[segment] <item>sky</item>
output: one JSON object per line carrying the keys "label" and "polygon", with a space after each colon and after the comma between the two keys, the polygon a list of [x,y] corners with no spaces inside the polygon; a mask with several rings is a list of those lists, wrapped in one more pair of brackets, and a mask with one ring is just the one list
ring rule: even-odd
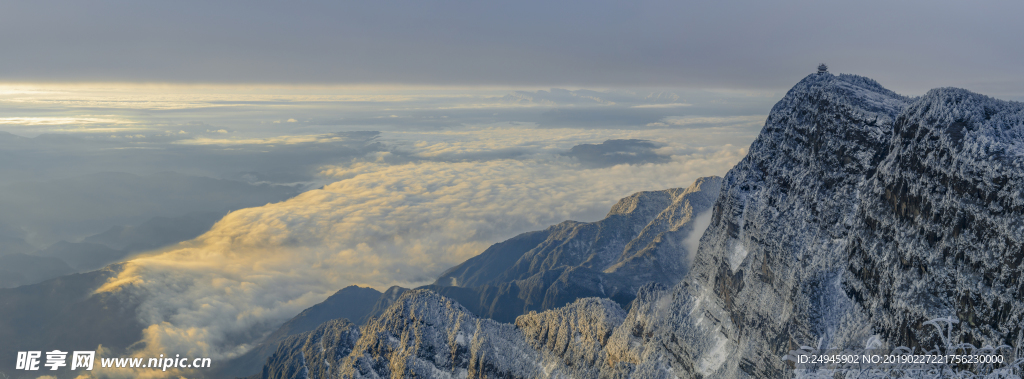
{"label": "sky", "polygon": [[685,187],[701,176],[723,175],[745,155],[775,101],[823,61],[837,72],[864,75],[903,95],[917,96],[934,87],[957,86],[1006,100],[1024,100],[1024,53],[1020,41],[1024,3],[1007,1],[713,2],[676,1],[448,2],[91,1],[9,1],[0,3],[0,208],[0,254],[31,254],[61,241],[79,243],[110,229],[202,211],[217,211],[225,216],[198,238],[134,256],[102,291],[128,291],[144,300],[137,317],[146,325],[144,355],[169,353],[225,359],[242,353],[280,323],[351,283],[375,287],[422,285],[494,243],[566,220],[593,221],[602,218],[617,200],[637,191]]}
{"label": "sky", "polygon": [[1017,16],[1024,13],[1024,4],[1016,1],[879,1],[835,2],[807,1],[607,1],[425,2],[407,1],[361,2],[186,1],[164,2],[58,0],[54,1],[10,1],[0,5],[0,47],[7,59],[0,61],[0,81],[39,82],[118,82],[344,84],[603,87],[629,86],[784,90],[823,61],[836,71],[872,77],[901,94],[918,95],[934,87],[957,86],[1006,99],[1022,99],[1024,84],[1024,52],[1018,40],[1024,29]]}

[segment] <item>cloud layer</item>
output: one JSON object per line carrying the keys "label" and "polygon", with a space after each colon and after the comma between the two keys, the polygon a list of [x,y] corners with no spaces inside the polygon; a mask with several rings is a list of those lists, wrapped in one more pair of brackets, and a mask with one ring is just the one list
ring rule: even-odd
{"label": "cloud layer", "polygon": [[[376,160],[322,167],[321,175],[333,183],[279,203],[231,212],[201,237],[173,249],[133,260],[103,291],[131,291],[145,298],[139,318],[150,327],[144,332],[148,352],[224,358],[241,353],[269,328],[349,284],[361,284],[383,289],[391,285],[413,286],[428,283],[444,270],[476,254],[493,243],[522,232],[539,229],[567,219],[594,220],[602,217],[616,200],[635,191],[687,186],[700,176],[722,174],[745,154],[745,148],[731,145],[696,146],[662,141],[668,162],[586,169],[571,159],[544,151],[546,145],[563,145],[551,150],[563,152],[582,140],[574,138],[556,142],[560,133],[572,135],[574,130],[539,130],[526,139],[522,130],[483,129],[462,132],[458,141],[443,141],[449,132],[410,141],[404,154],[411,157],[458,156],[488,150],[491,143],[523,150],[530,157],[517,159],[419,161],[387,163],[387,153]],[[684,131],[662,130],[637,132],[606,132],[606,136],[640,137],[683,140]]]}

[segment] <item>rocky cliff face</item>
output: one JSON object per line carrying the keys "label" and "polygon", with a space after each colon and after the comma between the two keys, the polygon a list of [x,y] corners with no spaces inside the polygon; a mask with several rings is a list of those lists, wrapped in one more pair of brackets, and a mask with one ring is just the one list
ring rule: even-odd
{"label": "rocky cliff face", "polygon": [[682,327],[695,336],[677,351],[688,352],[695,372],[707,375],[777,377],[785,371],[779,356],[796,344],[834,348],[863,347],[867,338],[875,333],[891,346],[932,347],[939,342],[925,320],[958,315],[965,321],[954,338],[980,345],[1019,344],[1022,308],[1020,297],[1019,257],[1022,238],[1020,186],[1022,156],[1018,148],[1024,108],[1021,104],[998,101],[959,89],[937,89],[918,99],[905,99],[862,77],[813,75],[800,82],[774,109],[749,155],[727,175],[711,226],[703,237],[695,268],[685,284],[665,293],[679,312],[704,316],[685,317],[654,332],[660,336]]}
{"label": "rocky cliff face", "polygon": [[892,342],[912,346],[926,343],[927,337],[922,334],[921,321],[937,315],[951,315],[963,320],[960,338],[968,343],[1020,345],[1024,323],[1022,264],[1024,257],[1024,149],[1024,104],[1002,102],[960,89],[945,88],[931,91],[906,109],[896,121],[886,159],[879,165],[877,174],[867,182],[861,204],[861,223],[849,239],[846,292],[866,309],[876,327]]}
{"label": "rocky cliff face", "polygon": [[[580,299],[565,307],[519,316],[514,325],[478,319],[452,301],[422,290],[405,293],[381,318],[368,325],[341,367],[353,376],[587,377],[772,378],[793,376],[780,357],[801,344],[825,348],[858,348],[874,338],[889,346],[932,347],[938,342],[926,320],[950,315],[963,321],[954,329],[953,340],[983,345],[1023,345],[1024,229],[1024,104],[1000,101],[959,89],[936,89],[919,98],[903,98],[865,77],[824,74],[805,77],[775,106],[747,157],[726,175],[692,266],[679,284],[653,283],[638,289],[627,313],[607,299]],[[652,217],[623,218],[606,229],[565,224],[550,229],[542,244],[518,257],[504,278],[532,278],[553,257],[602,275],[612,275],[658,239],[641,238],[663,211]],[[438,282],[475,278],[469,267],[485,267],[472,259],[443,276]],[[568,251],[558,248],[581,234],[584,241],[630,241]],[[676,245],[661,242],[661,257],[682,254]],[[606,281],[592,281],[591,290],[610,298]],[[618,209],[636,211],[627,203]]]}

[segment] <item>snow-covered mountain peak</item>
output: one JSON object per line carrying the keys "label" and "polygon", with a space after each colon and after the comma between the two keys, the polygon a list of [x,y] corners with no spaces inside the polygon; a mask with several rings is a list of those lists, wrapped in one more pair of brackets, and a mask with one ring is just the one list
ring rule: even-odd
{"label": "snow-covered mountain peak", "polygon": [[638,192],[619,200],[610,210],[606,217],[617,215],[630,215],[635,214],[641,217],[652,217],[662,210],[669,204],[676,193],[681,191],[681,189],[674,189],[665,191],[646,191]]}

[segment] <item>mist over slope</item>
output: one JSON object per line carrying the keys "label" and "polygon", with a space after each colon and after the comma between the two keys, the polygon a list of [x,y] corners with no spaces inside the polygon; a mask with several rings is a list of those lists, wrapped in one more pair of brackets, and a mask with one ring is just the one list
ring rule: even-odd
{"label": "mist over slope", "polygon": [[[670,287],[654,284],[642,288],[626,313],[609,300],[581,299],[566,307],[518,317],[514,326],[477,318],[452,301],[423,290],[408,292],[377,320],[360,329],[345,323],[323,324],[317,332],[296,336],[269,360],[261,377],[297,377],[294,372],[361,377],[394,376],[441,377],[455,376],[550,377],[706,377],[771,378],[791,376],[781,357],[801,344],[829,348],[857,348],[876,338],[885,346],[933,347],[939,341],[925,321],[950,315],[961,319],[951,338],[978,345],[1022,345],[1024,306],[1021,302],[1024,235],[1023,152],[1024,104],[997,100],[958,89],[938,89],[916,99],[900,96],[864,77],[824,73],[805,77],[776,105],[747,156],[727,174],[691,269],[682,282]],[[345,335],[331,340],[330,354],[312,349],[324,335]],[[292,359],[301,348],[308,360]]]}

